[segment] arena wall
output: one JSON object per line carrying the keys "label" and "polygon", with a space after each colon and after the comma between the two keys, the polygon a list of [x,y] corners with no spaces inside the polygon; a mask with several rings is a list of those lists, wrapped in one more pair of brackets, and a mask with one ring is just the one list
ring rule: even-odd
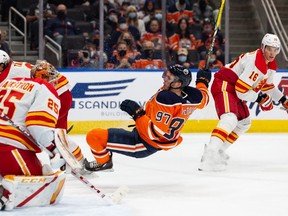
{"label": "arena wall", "polygon": [[[75,70],[63,69],[59,71],[64,74],[69,80],[73,97],[73,104],[69,114],[69,126],[73,126],[72,134],[84,134],[91,129],[95,127],[107,128],[114,127],[121,127],[128,130],[132,128],[127,126],[134,123],[128,115],[120,110],[119,106],[121,102],[126,99],[132,99],[143,105],[159,88],[164,83],[161,77],[162,71],[156,70],[139,70],[135,71],[129,70]],[[274,103],[274,109],[269,112],[263,112],[256,103],[247,102],[249,107],[252,120],[252,126],[249,132],[288,132],[288,114],[279,108],[282,106],[278,103]],[[187,133],[198,132],[211,132],[217,123],[217,116],[215,110],[212,95],[208,106],[202,110],[196,110],[185,125],[183,132]],[[278,70],[274,80],[275,85],[288,96],[288,70]],[[192,78],[191,86],[195,85],[196,70],[192,70]]]}

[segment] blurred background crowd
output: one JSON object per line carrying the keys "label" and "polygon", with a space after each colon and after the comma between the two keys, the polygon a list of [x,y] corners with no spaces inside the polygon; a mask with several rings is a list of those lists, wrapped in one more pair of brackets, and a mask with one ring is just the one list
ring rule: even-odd
{"label": "blurred background crowd", "polygon": [[[44,35],[49,37],[62,48],[62,67],[73,68],[99,68],[100,53],[103,59],[104,68],[112,69],[117,68],[160,69],[176,63],[188,68],[204,68],[206,55],[210,47],[214,31],[214,27],[221,1],[214,0],[167,0],[164,5],[162,0],[104,0],[103,9],[98,0],[44,0],[43,7],[43,29]],[[17,8],[26,19],[28,31],[29,51],[39,51],[39,4],[37,0],[28,7]],[[225,41],[220,29],[217,34],[212,55],[209,61],[209,68],[214,69],[220,68],[224,63],[224,50]],[[8,20],[9,7],[19,5],[19,0],[2,1],[1,11],[3,23]],[[11,51],[7,42],[7,32],[2,30],[0,48],[11,54]],[[104,13],[104,21],[102,28],[100,22],[100,13]],[[103,35],[103,43],[100,42]]]}

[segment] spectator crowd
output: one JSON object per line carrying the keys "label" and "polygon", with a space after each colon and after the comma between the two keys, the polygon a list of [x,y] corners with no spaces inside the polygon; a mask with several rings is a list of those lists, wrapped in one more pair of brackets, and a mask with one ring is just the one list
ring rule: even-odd
{"label": "spectator crowd", "polygon": [[[218,1],[208,0],[167,0],[165,6],[161,0],[104,0],[104,32],[100,33],[100,1],[96,0],[67,1],[62,0],[44,0],[43,8],[44,28],[44,33],[61,46],[63,50],[63,67],[80,68],[99,68],[99,56],[103,54],[104,68],[113,69],[117,68],[160,69],[176,63],[188,68],[203,68],[214,32],[214,25],[219,11]],[[30,45],[30,50],[38,50],[39,42],[38,37],[39,33],[39,4],[36,0],[25,14],[28,25]],[[221,67],[224,63],[224,39],[220,29],[217,33],[212,55],[209,61],[209,68],[214,69]],[[103,34],[104,41],[103,50],[100,53],[100,39]],[[162,12],[165,7],[165,13]]]}

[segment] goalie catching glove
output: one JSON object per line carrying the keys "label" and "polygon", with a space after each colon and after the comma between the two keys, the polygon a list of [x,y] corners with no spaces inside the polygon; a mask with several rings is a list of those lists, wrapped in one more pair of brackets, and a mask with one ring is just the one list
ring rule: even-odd
{"label": "goalie catching glove", "polygon": [[196,79],[196,85],[200,82],[204,83],[208,89],[209,83],[211,80],[211,71],[208,69],[201,69],[197,72]]}
{"label": "goalie catching glove", "polygon": [[270,96],[266,94],[261,94],[263,95],[259,95],[256,101],[256,103],[257,101],[262,111],[268,111],[273,109],[273,107],[272,98]]}
{"label": "goalie catching glove", "polygon": [[143,115],[145,115],[145,112],[143,108],[134,101],[127,99],[125,100],[120,104],[120,108],[121,110],[126,112],[135,120]]}

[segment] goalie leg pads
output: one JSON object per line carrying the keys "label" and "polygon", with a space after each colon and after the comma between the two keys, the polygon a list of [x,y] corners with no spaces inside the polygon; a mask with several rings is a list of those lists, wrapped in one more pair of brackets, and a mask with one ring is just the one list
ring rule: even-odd
{"label": "goalie leg pads", "polygon": [[55,134],[54,132],[55,137],[54,141],[57,148],[60,154],[69,166],[73,169],[81,169],[82,167],[82,166],[72,153],[70,152],[68,147],[70,143],[69,144],[69,139],[67,133],[66,135],[66,130],[62,129],[55,129]]}
{"label": "goalie leg pads", "polygon": [[15,208],[38,206],[44,206],[59,203],[63,195],[65,179],[66,176],[64,172],[59,171],[53,175],[49,176],[25,176],[7,175],[3,177],[2,184],[4,189],[4,193],[2,199],[6,197],[5,210],[11,210]]}
{"label": "goalie leg pads", "polygon": [[83,156],[82,151],[78,144],[69,137],[67,136],[68,141],[69,145],[68,148],[69,150],[79,162],[84,158],[84,154]]}

